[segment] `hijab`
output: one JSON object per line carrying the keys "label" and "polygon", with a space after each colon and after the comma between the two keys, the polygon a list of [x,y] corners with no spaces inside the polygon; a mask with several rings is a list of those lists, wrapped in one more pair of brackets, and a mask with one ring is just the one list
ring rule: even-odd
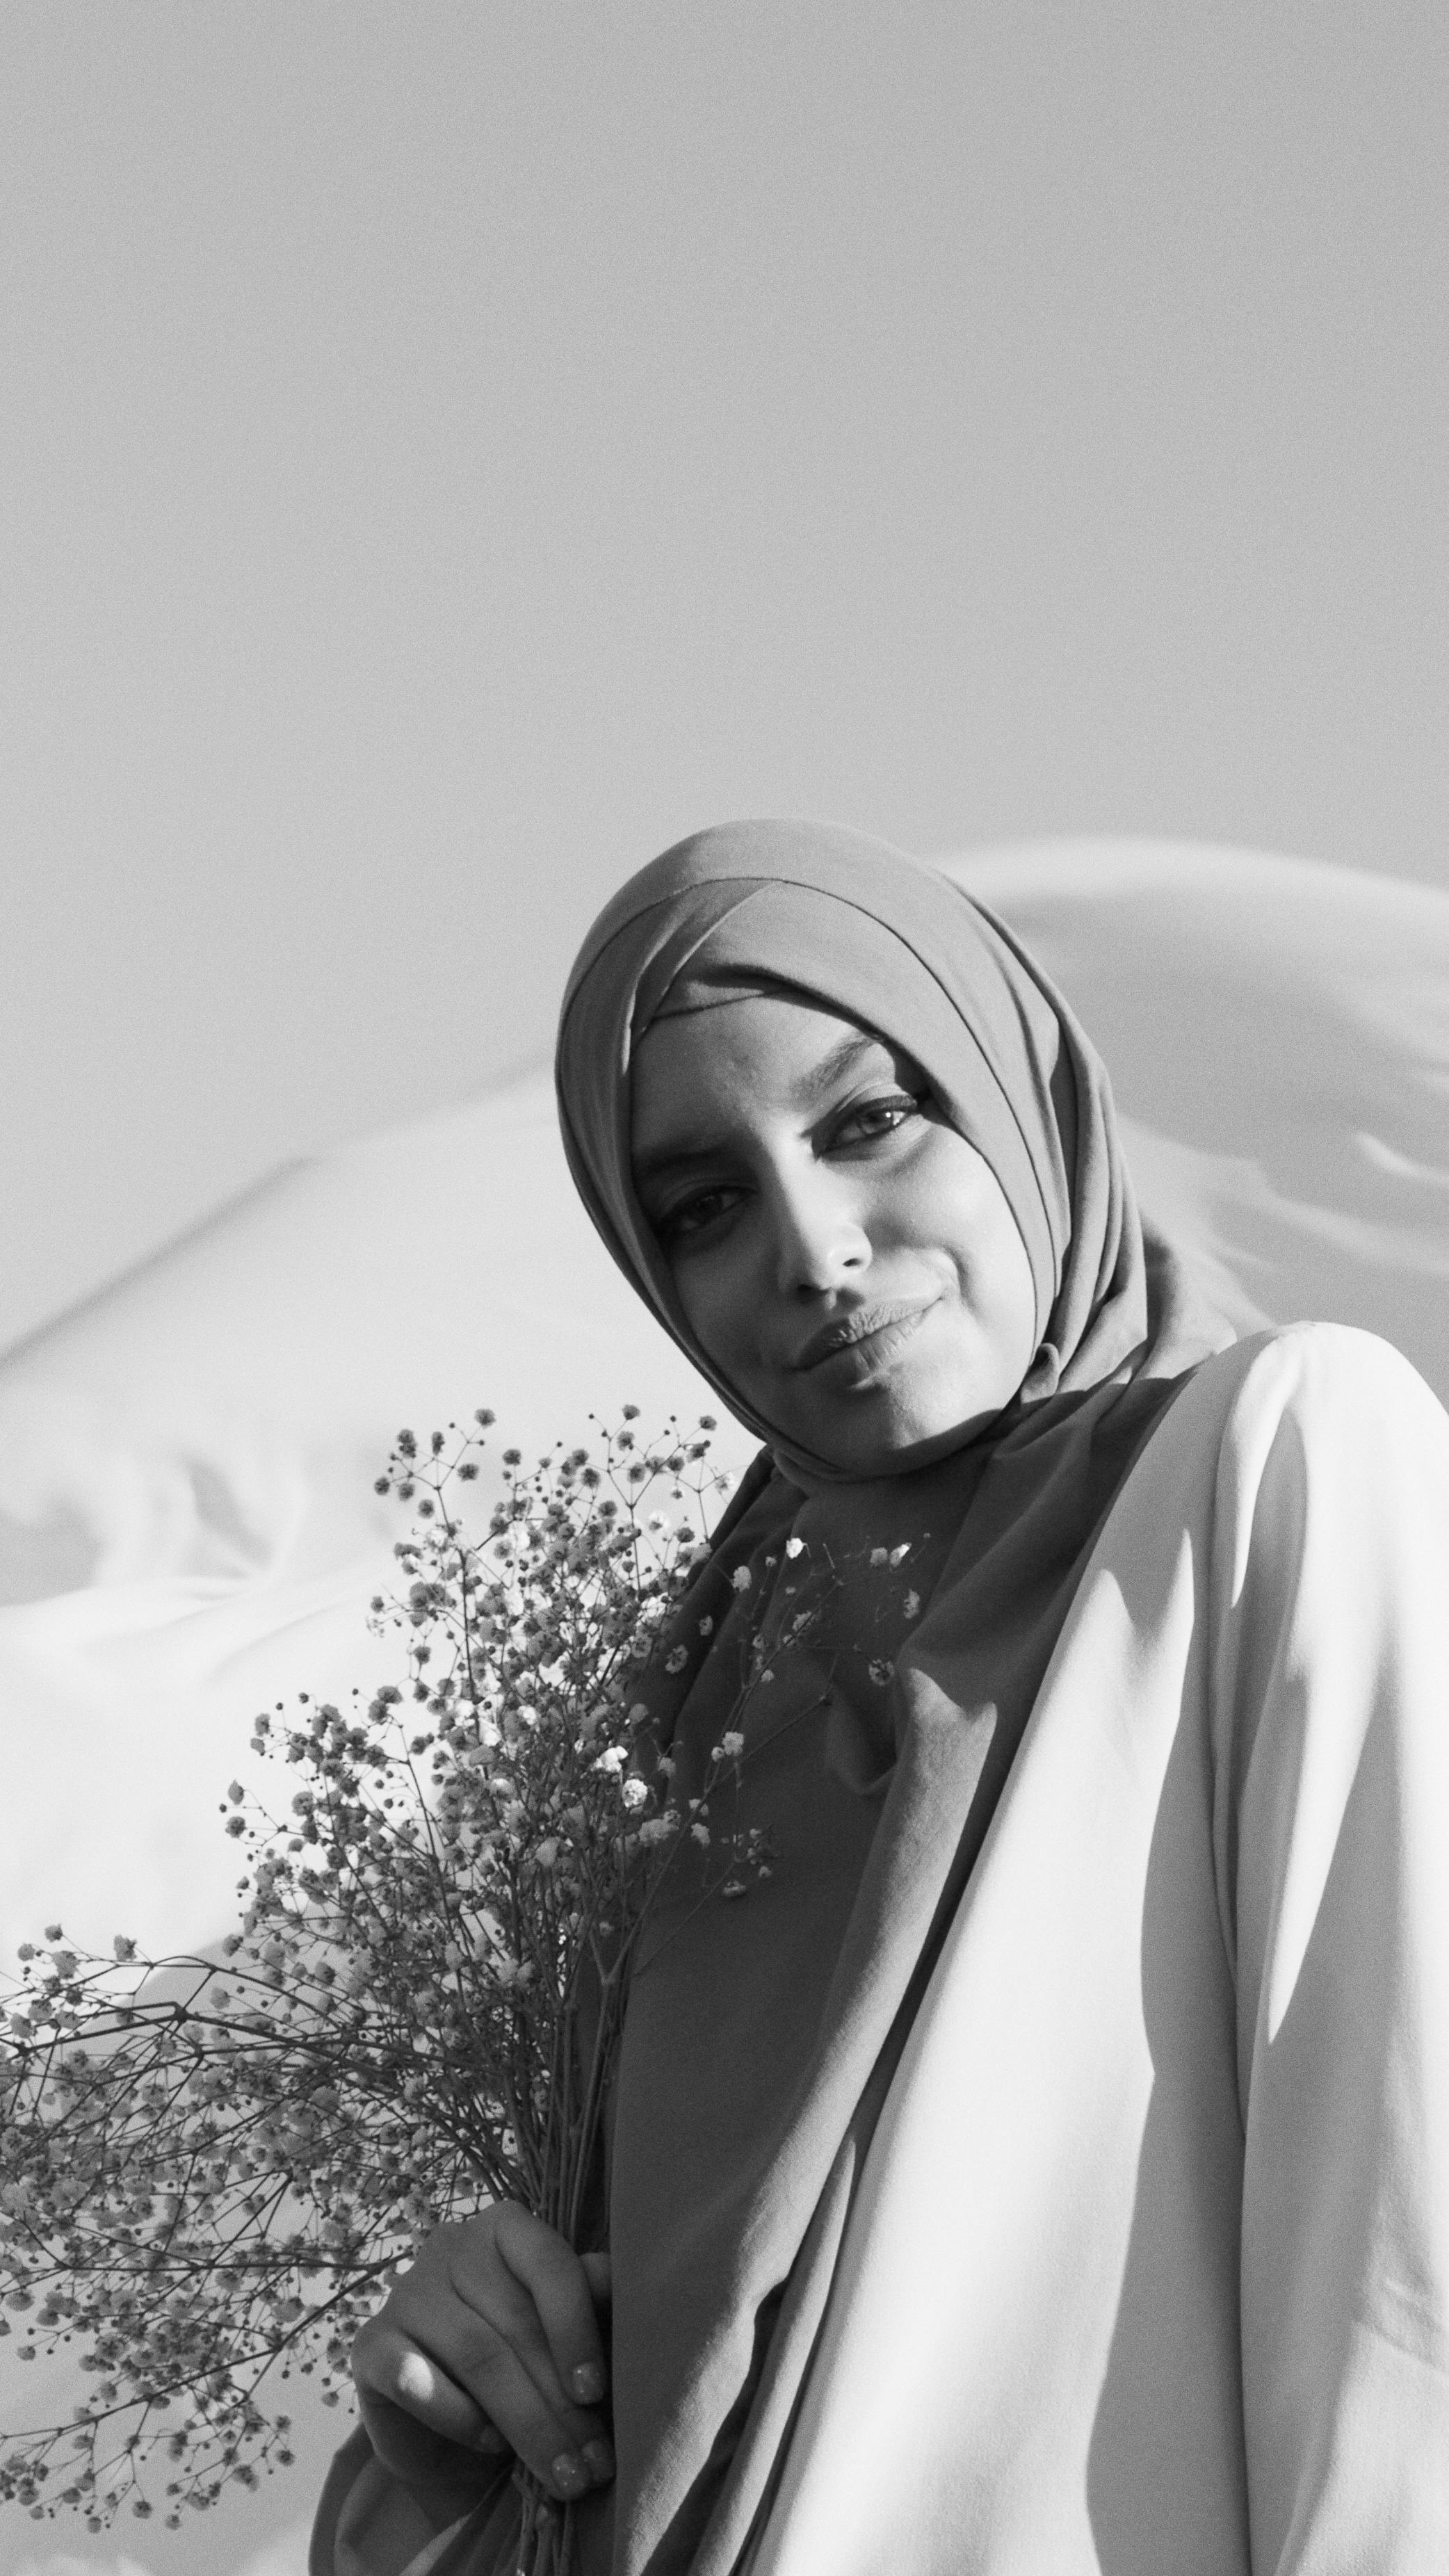
{"label": "hijab", "polygon": [[[1120,1145],[1107,1073],[1067,1003],[1002,922],[941,874],[852,831],[798,822],[755,821],[704,831],[664,853],[619,890],[586,937],[563,1000],[555,1071],[564,1144],[575,1183],[608,1250],[663,1326],[766,1446],[734,1500],[654,1678],[651,1714],[680,1799],[705,1795],[710,1842],[685,1854],[635,1967],[613,2106],[609,2185],[617,2483],[588,2526],[589,2565],[625,2576],[728,2576],[761,2523],[805,2376],[864,2151],[946,1929],[977,1857],[1093,1542],[1141,1447],[1189,1370],[1233,1335],[1201,1306],[1174,1251],[1144,1232]],[[656,1018],[783,986],[862,1024],[915,1059],[948,1119],[990,1165],[1017,1221],[1034,1282],[1036,1351],[1021,1390],[992,1424],[925,1469],[860,1478],[788,1443],[743,1401],[694,1338],[632,1183],[629,1155],[632,1053]],[[745,1749],[721,1778],[717,1747],[732,1730]],[[767,1855],[765,1876],[735,1865],[746,1852]]]}

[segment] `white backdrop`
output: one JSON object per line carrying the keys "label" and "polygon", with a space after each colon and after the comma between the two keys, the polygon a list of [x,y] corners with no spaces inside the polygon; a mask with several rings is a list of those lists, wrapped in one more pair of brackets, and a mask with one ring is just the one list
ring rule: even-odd
{"label": "white backdrop", "polygon": [[[525,1452],[587,1436],[587,1416],[637,1401],[648,1419],[718,1408],[616,1275],[572,1198],[543,1071],[476,1102],[290,1168],[0,1362],[0,1688],[6,1731],[0,1949],[59,1914],[73,1935],[104,1941],[118,1928],[173,1947],[216,1936],[230,1922],[235,1859],[215,1811],[257,1708],[300,1687],[336,1696],[379,1670],[363,1619],[369,1593],[387,1581],[395,1519],[370,1486],[401,1423],[423,1432],[489,1403]],[[948,863],[1020,930],[1063,984],[1110,1064],[1143,1202],[1196,1253],[1245,1326],[1315,1314],[1384,1332],[1449,1396],[1449,894],[1325,865],[1146,842],[1046,843]],[[139,2525],[103,2544],[0,2513],[0,2576],[65,2576],[72,2566],[157,2570],[299,2576],[302,2512],[336,2424],[322,2418],[308,2431],[298,2472],[172,2540]],[[753,1444],[726,1423],[721,1454],[740,1465]]]}
{"label": "white backdrop", "polygon": [[[290,1168],[0,1362],[0,1673],[8,1738],[0,1949],[59,1912],[74,1935],[107,1940],[116,1928],[171,1944],[213,1935],[229,1917],[231,1848],[210,1822],[256,1708],[297,1686],[332,1692],[370,1679],[378,1652],[362,1621],[400,1523],[371,1485],[400,1424],[424,1432],[487,1403],[528,1453],[636,1400],[650,1418],[716,1405],[616,1274],[575,1202],[555,1134],[550,1088],[543,1071],[473,1103]],[[1053,844],[951,864],[1022,931],[1062,982],[1109,1061],[1144,1203],[1188,1243],[1245,1324],[1317,1313],[1385,1332],[1449,1395],[1449,894],[1317,864],[1141,844]],[[726,1420],[721,1454],[739,1466],[752,1444]]]}

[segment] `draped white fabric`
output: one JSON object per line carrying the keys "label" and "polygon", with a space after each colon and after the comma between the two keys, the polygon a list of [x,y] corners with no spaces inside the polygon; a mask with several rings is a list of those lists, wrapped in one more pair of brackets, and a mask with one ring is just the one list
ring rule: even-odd
{"label": "draped white fabric", "polygon": [[[235,1860],[215,1812],[259,1704],[300,1687],[338,1695],[378,1670],[363,1614],[395,1534],[369,1485],[392,1434],[490,1401],[528,1450],[631,1397],[650,1411],[696,1410],[710,1399],[613,1272],[571,1196],[541,1079],[285,1173],[0,1362],[0,1698],[7,1722],[0,1949],[59,1914],[72,1932],[104,1942],[118,1926],[170,1946],[215,1936],[232,1918]],[[1060,979],[1111,1066],[1143,1203],[1189,1246],[1250,1325],[1269,1316],[1328,1315],[1383,1331],[1449,1396],[1449,1177],[1442,1138],[1449,1085],[1449,894],[1248,853],[1101,841],[954,863],[965,881],[1006,914]],[[254,2559],[266,2531],[306,2511],[338,2422],[300,2409],[305,2467],[257,2497],[236,2496],[206,2526],[207,2563],[218,2575]],[[195,2541],[148,2527],[127,2536],[148,2567],[188,2575]],[[27,2401],[69,2384],[69,2360],[28,2374]],[[18,2565],[38,2566],[41,2535],[21,2517]],[[65,2550],[114,2558],[113,2545],[66,2531]]]}
{"label": "draped white fabric", "polygon": [[[59,1914],[72,1934],[103,1943],[119,1928],[165,1947],[213,1937],[231,1919],[234,1868],[214,1807],[246,1757],[251,1713],[300,1687],[335,1697],[379,1674],[364,1605],[389,1575],[396,1518],[376,1503],[370,1484],[400,1423],[422,1429],[487,1403],[529,1454],[631,1398],[651,1417],[716,1408],[710,1394],[618,1277],[571,1193],[543,1077],[286,1171],[0,1361],[0,1702],[6,1713],[7,1794],[0,1843],[0,1951]],[[1449,893],[1311,863],[1175,845],[1105,841],[1032,847],[950,864],[1017,927],[1065,989],[1111,1069],[1138,1193],[1246,1325],[1325,1316],[1385,1334],[1449,1397],[1449,1174],[1443,1142],[1449,1082]],[[726,1421],[720,1440],[736,1465],[755,1444]]]}
{"label": "draped white fabric", "polygon": [[778,2494],[750,2576],[1025,2576],[1416,2576],[1449,2565],[1449,1419],[1399,1354],[1367,1334],[1308,1326],[1242,1344],[1207,1365],[1168,1414],[1111,1513],[875,2135]]}

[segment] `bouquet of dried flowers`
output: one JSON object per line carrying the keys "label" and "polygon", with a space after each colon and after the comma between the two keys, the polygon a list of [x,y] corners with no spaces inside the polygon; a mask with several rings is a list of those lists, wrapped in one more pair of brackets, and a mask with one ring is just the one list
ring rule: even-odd
{"label": "bouquet of dried flowers", "polygon": [[[599,1453],[550,1454],[529,1472],[511,1449],[487,1528],[470,1529],[458,1489],[476,1480],[487,1412],[465,1433],[400,1436],[380,1487],[416,1507],[412,1534],[395,1549],[403,1589],[372,1616],[403,1629],[408,1679],[346,1709],[307,1701],[257,1717],[253,1743],[295,1776],[289,1814],[276,1818],[234,1782],[226,1822],[245,1865],[243,1924],[215,1956],[151,1961],[118,1936],[112,1958],[83,1952],[54,1924],[23,1960],[0,2031],[0,2334],[19,2333],[23,2359],[73,2343],[95,2385],[74,2422],[0,2438],[0,2494],[44,2515],[64,2504],[101,2530],[122,2505],[168,2522],[289,2460],[285,2382],[315,2377],[335,2405],[353,2339],[394,2269],[429,2229],[496,2196],[517,2199],[586,2251],[599,2127],[633,1953],[652,1898],[687,1836],[709,1847],[708,1797],[681,1813],[651,1746],[638,1687],[708,1541],[709,1435],[640,1442],[629,1408]],[[769,1863],[757,1837],[709,1851],[708,1883],[740,1894]],[[553,2563],[557,2509],[524,2477],[524,2564]],[[725,1731],[716,1772],[740,1760],[742,1736]]]}

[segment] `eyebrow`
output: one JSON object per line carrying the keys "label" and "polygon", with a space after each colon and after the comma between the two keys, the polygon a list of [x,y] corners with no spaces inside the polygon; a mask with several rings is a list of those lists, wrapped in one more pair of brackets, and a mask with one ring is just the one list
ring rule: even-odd
{"label": "eyebrow", "polygon": [[[681,1171],[710,1162],[720,1151],[724,1139],[702,1139],[688,1131],[636,1159],[633,1165],[633,1177],[637,1187],[667,1172]],[[860,1031],[851,1033],[820,1060],[801,1085],[806,1102],[822,1097],[866,1054],[876,1050],[889,1052],[885,1041],[871,1032]]]}

